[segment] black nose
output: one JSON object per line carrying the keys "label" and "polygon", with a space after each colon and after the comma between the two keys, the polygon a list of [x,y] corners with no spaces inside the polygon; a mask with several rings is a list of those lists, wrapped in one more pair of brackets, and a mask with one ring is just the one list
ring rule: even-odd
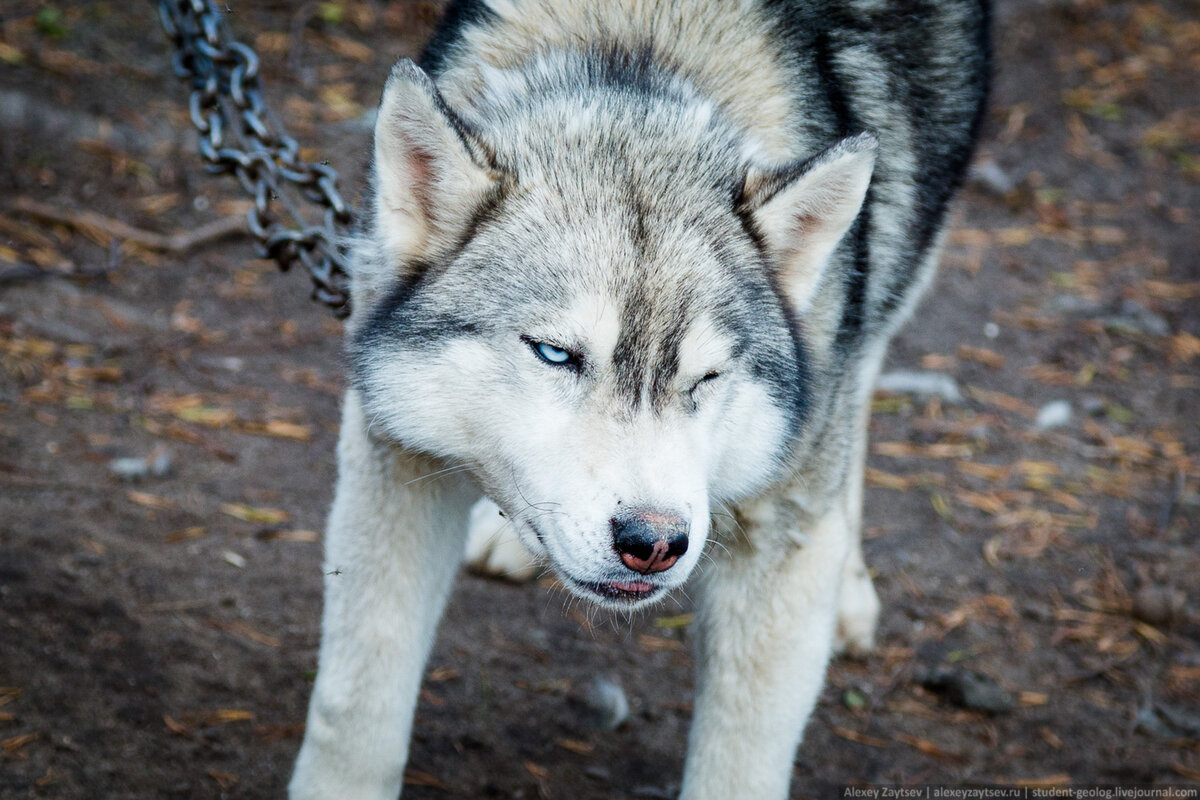
{"label": "black nose", "polygon": [[642,574],[650,574],[667,570],[687,551],[689,522],[677,514],[644,509],[633,511],[611,520],[615,549],[627,567]]}

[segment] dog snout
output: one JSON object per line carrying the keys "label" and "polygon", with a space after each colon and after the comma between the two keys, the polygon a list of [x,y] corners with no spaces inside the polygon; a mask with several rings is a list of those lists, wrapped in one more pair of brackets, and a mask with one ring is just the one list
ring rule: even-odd
{"label": "dog snout", "polygon": [[658,573],[669,569],[687,551],[689,522],[676,513],[647,510],[639,510],[611,519],[614,547],[622,561],[628,568],[642,574]]}

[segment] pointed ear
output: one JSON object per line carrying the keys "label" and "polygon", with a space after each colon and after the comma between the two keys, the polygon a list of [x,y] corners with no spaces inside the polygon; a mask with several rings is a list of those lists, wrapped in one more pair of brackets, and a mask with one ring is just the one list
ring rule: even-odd
{"label": "pointed ear", "polygon": [[825,151],[800,163],[773,170],[752,167],[748,170],[742,196],[742,208],[749,213],[764,240],[768,253],[777,269],[780,285],[799,314],[807,309],[824,274],[829,257],[858,215],[864,201],[873,171],[877,141],[873,135],[864,133],[840,141]]}
{"label": "pointed ear", "polygon": [[392,269],[416,259],[429,259],[448,252],[461,235],[480,202],[495,185],[498,175],[484,146],[446,104],[430,77],[407,58],[394,66],[385,87],[375,127],[374,144],[374,169],[376,225]]}

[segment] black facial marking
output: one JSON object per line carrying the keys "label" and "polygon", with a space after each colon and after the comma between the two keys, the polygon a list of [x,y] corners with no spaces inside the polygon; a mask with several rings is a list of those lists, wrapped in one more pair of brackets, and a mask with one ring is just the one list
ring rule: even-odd
{"label": "black facial marking", "polygon": [[694,302],[693,294],[685,288],[673,286],[651,286],[649,277],[634,284],[626,294],[620,322],[620,331],[613,355],[613,365],[616,373],[618,392],[631,410],[637,410],[644,400],[648,400],[651,408],[658,412],[674,401],[676,380],[679,368],[679,351]]}
{"label": "black facial marking", "polygon": [[430,263],[422,261],[412,261],[407,265],[400,278],[389,292],[372,311],[368,319],[359,329],[355,338],[356,343],[365,343],[376,340],[382,335],[388,333],[399,310],[408,303],[425,277],[434,268]]}
{"label": "black facial marking", "polygon": [[646,333],[641,327],[648,310],[649,299],[646,294],[644,282],[637,282],[627,293],[621,315],[619,336],[612,356],[618,393],[632,410],[640,408],[642,397],[643,374],[646,368],[646,346],[644,341]]}
{"label": "black facial marking", "polygon": [[799,432],[807,414],[810,387],[809,358],[801,333],[800,324],[773,276],[768,273],[770,297],[762,297],[763,302],[773,302],[781,317],[779,324],[786,333],[788,346],[778,347],[773,335],[768,347],[759,341],[752,345],[750,362],[752,374],[771,388],[771,395],[785,415],[788,447]]}
{"label": "black facial marking", "polygon": [[660,342],[658,357],[650,376],[650,399],[653,408],[660,411],[672,401],[675,381],[679,368],[679,351],[684,333],[691,298],[681,292],[677,303],[672,310],[674,314],[669,321]]}
{"label": "black facial marking", "polygon": [[448,339],[478,334],[481,330],[480,323],[469,318],[422,306],[419,300],[420,294],[435,277],[436,268],[427,262],[410,262],[402,277],[372,311],[347,344],[352,382],[360,389],[365,388],[366,373],[381,355],[397,342],[403,341],[405,347],[413,349],[432,348]]}
{"label": "black facial marking", "polygon": [[477,206],[461,232],[453,249],[456,253],[461,251],[477,236],[481,229],[495,221],[498,217],[504,201],[511,190],[513,183],[512,177],[501,177],[484,196]]}
{"label": "black facial marking", "polygon": [[497,18],[495,12],[482,0],[454,0],[447,8],[438,29],[428,43],[419,61],[420,66],[431,75],[436,75],[441,72],[453,51],[461,41],[465,29],[473,25],[491,22]]}

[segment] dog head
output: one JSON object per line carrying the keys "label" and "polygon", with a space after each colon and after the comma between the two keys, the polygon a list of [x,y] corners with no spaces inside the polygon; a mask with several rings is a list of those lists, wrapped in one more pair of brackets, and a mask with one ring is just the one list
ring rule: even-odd
{"label": "dog head", "polygon": [[799,164],[757,165],[743,139],[713,107],[675,79],[648,73],[632,85],[593,68],[575,77],[579,91],[567,97],[534,84],[572,65],[554,62],[524,73],[485,75],[490,90],[461,114],[448,108],[431,79],[409,62],[400,63],[388,81],[375,130],[374,219],[356,254],[352,343],[355,382],[378,436],[467,465],[533,551],[545,556],[569,590],[621,608],[646,602],[683,583],[701,556],[712,514],[779,479],[803,419],[808,374],[799,328],[822,280],[829,280],[830,255],[858,213],[871,173],[875,140],[861,135]]}

